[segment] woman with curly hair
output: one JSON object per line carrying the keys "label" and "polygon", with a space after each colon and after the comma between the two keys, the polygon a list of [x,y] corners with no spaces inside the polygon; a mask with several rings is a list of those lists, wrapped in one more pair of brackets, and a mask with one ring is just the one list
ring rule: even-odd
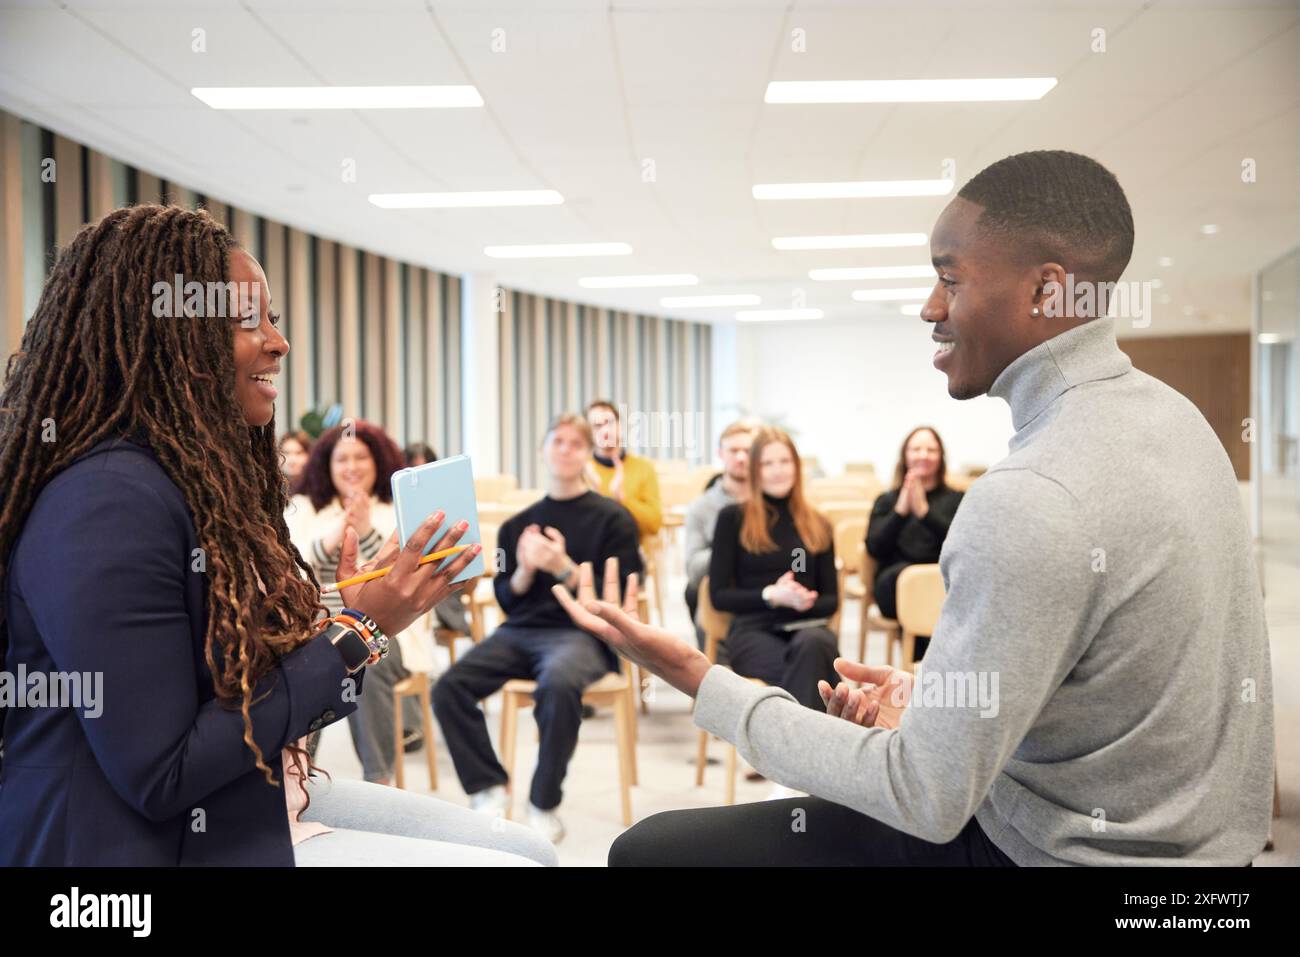
{"label": "woman with curly hair", "polygon": [[[525,829],[494,828],[443,802],[354,781],[316,781],[301,739],[355,710],[367,666],[381,659],[386,641],[456,589],[452,580],[477,551],[473,546],[439,573],[417,559],[443,517],[434,515],[401,550],[393,542],[375,557],[393,572],[343,593],[350,613],[325,621],[317,579],[292,544],[283,515],[288,499],[273,432],[274,377],[289,346],[277,328],[264,272],[208,214],[154,204],[116,210],[72,238],[54,266],[0,391],[0,469],[7,491],[0,505],[0,649],[7,671],[49,685],[96,687],[94,707],[64,697],[0,702],[0,865],[154,865],[514,862],[510,849],[546,862],[548,850]],[[357,571],[358,535],[349,529],[341,544],[339,576]],[[159,292],[173,282],[201,294],[173,303]],[[445,548],[464,533],[459,522],[438,543]]]}
{"label": "woman with curly hair", "polygon": [[[349,420],[324,432],[316,442],[296,484],[286,517],[292,540],[323,584],[332,584],[346,527],[357,530],[360,558],[371,561],[397,526],[390,485],[392,474],[405,466],[404,453],[378,425],[362,420]],[[402,644],[428,639],[427,617],[422,617],[390,647],[390,656],[368,670],[368,693],[347,720],[366,781],[389,784],[397,758],[393,736],[393,686],[409,674],[402,659]],[[436,617],[450,628],[467,633],[469,628],[459,593],[442,600],[435,609]],[[421,718],[417,699],[404,698],[404,722],[413,745],[418,740]],[[343,600],[337,593],[327,593],[321,599],[333,614],[342,608]]]}

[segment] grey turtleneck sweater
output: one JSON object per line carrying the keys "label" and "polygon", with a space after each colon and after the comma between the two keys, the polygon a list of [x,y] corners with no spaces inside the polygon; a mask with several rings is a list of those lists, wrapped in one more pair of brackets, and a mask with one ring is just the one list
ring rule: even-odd
{"label": "grey turtleneck sweater", "polygon": [[1262,849],[1269,827],[1274,749],[1270,662],[1261,591],[1236,481],[1223,446],[1199,412],[1180,394],[1135,368],[1116,344],[1113,320],[1097,318],[1024,353],[1001,373],[989,393],[1009,403],[1015,430],[1008,456],[972,485],[957,514],[939,559],[947,595],[913,698],[897,729],[865,728],[800,706],[778,687],[757,687],[719,666],[709,670],[698,692],[696,724],[735,743],[743,756],[768,778],[855,809],[905,832],[936,843],[951,841],[974,814],[990,839],[1019,865],[1246,864]]}

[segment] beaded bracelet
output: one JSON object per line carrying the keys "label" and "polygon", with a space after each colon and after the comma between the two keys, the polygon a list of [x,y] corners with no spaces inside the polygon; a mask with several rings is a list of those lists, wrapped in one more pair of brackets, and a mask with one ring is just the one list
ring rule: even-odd
{"label": "beaded bracelet", "polygon": [[358,632],[372,650],[367,666],[375,663],[389,654],[389,639],[383,633],[373,618],[355,609],[343,608],[340,613],[331,619]]}

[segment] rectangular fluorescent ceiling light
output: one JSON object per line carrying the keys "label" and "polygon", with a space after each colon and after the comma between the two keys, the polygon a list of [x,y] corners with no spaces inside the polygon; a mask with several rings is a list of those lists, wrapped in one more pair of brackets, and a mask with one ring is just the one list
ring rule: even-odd
{"label": "rectangular fluorescent ceiling light", "polygon": [[749,321],[753,322],[770,321],[819,319],[823,317],[824,313],[822,309],[808,308],[799,308],[795,309],[755,310],[740,310],[734,316],[739,321]]}
{"label": "rectangular fluorescent ceiling light", "polygon": [[900,279],[935,278],[935,271],[932,265],[915,266],[852,267],[844,268],[827,268],[810,270],[809,277],[814,280],[819,281],[880,279]]}
{"label": "rectangular fluorescent ceiling light", "polygon": [[895,103],[940,102],[986,102],[1038,100],[1058,84],[1055,77],[1028,77],[1023,78],[939,79],[840,81],[773,81],[768,84],[764,102],[771,104]]}
{"label": "rectangular fluorescent ceiling light", "polygon": [[563,204],[562,194],[554,190],[501,190],[497,191],[456,192],[387,193],[370,194],[368,200],[378,207],[390,209],[501,207],[552,205]]}
{"label": "rectangular fluorescent ceiling light", "polygon": [[895,180],[806,183],[760,184],[752,186],[752,197],[761,200],[874,198],[940,196],[947,195],[953,189],[953,181],[949,179],[931,179],[927,180]]}
{"label": "rectangular fluorescent ceiling light", "polygon": [[761,297],[753,294],[721,294],[719,295],[684,296],[667,297],[661,298],[660,305],[664,307],[680,308],[711,307],[722,307],[756,305],[761,304]]}
{"label": "rectangular fluorescent ceiling light", "polygon": [[222,110],[307,110],[481,108],[485,103],[473,85],[434,85],[430,86],[370,86],[348,87],[317,86],[299,87],[202,87],[190,89],[193,95],[212,108]]}
{"label": "rectangular fluorescent ceiling light", "polygon": [[923,233],[895,233],[893,234],[877,234],[777,237],[772,239],[772,245],[779,250],[811,250],[861,248],[878,248],[924,246],[927,242],[927,235]]}
{"label": "rectangular fluorescent ceiling light", "polygon": [[632,253],[632,247],[625,243],[578,243],[570,244],[513,245],[503,246],[488,246],[484,248],[485,255],[495,258],[555,258],[627,255]]}
{"label": "rectangular fluorescent ceiling light", "polygon": [[861,302],[880,302],[928,299],[932,290],[926,286],[918,288],[904,288],[869,290],[857,290],[852,293],[852,299]]}
{"label": "rectangular fluorescent ceiling light", "polygon": [[586,288],[643,288],[667,286],[683,286],[696,285],[700,282],[697,276],[689,274],[664,274],[660,275],[608,276],[580,278],[579,284]]}

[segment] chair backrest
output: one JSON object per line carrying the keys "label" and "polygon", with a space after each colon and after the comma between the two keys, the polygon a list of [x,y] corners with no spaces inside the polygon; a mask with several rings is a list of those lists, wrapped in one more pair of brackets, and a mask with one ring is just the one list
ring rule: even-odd
{"label": "chair backrest", "polygon": [[652,461],[655,469],[659,476],[663,476],[667,474],[677,475],[679,474],[684,475],[689,471],[690,465],[687,459],[654,459]]}
{"label": "chair backrest", "polygon": [[513,516],[523,510],[524,506],[494,504],[490,503],[486,504],[480,502],[478,512],[480,525],[487,524],[500,525]]}
{"label": "chair backrest", "polygon": [[836,557],[839,559],[846,574],[860,574],[862,569],[861,564],[867,525],[867,518],[864,513],[861,517],[843,518],[834,523],[834,544]]}
{"label": "chair backrest", "polygon": [[845,464],[844,469],[846,475],[861,474],[866,473],[875,476],[875,467],[873,462],[850,462]]}
{"label": "chair backrest", "polygon": [[518,484],[516,476],[507,474],[484,474],[475,476],[474,481],[476,498],[481,503],[498,503],[503,502],[506,493],[517,488]]}
{"label": "chair backrest", "polygon": [[679,506],[687,505],[702,493],[703,483],[697,483],[693,477],[683,474],[672,473],[668,475],[661,475],[658,482],[661,507],[666,510]]}
{"label": "chair backrest", "polygon": [[707,574],[700,582],[698,597],[697,618],[707,637],[712,637],[717,641],[724,640],[733,618],[732,614],[718,611],[712,604],[709,587],[709,578]]}
{"label": "chair backrest", "polygon": [[833,479],[810,479],[805,484],[805,494],[812,502],[823,503],[835,501],[851,501],[874,500],[883,490],[880,482],[871,474],[862,473]]}
{"label": "chair backrest", "polygon": [[501,504],[508,505],[516,505],[522,508],[535,503],[544,497],[545,491],[541,489],[527,488],[529,489],[513,489],[506,492],[500,500]]}
{"label": "chair backrest", "polygon": [[[875,500],[856,499],[850,500],[825,502],[818,506],[818,510],[830,521],[833,527],[837,527],[844,520],[861,519],[865,524],[868,520]],[[837,555],[839,550],[837,543]]]}
{"label": "chair backrest", "polygon": [[954,473],[948,473],[945,478],[945,482],[949,488],[961,492],[966,492],[978,476],[973,476]]}
{"label": "chair backrest", "polygon": [[897,580],[896,589],[897,620],[904,631],[916,635],[932,635],[938,622],[945,597],[944,585],[938,564],[919,564],[909,566],[902,571]]}
{"label": "chair backrest", "polygon": [[496,553],[498,546],[499,524],[480,522],[479,529],[481,543],[483,547],[482,557],[484,562],[485,572],[483,577],[491,578],[495,575],[497,566]]}

